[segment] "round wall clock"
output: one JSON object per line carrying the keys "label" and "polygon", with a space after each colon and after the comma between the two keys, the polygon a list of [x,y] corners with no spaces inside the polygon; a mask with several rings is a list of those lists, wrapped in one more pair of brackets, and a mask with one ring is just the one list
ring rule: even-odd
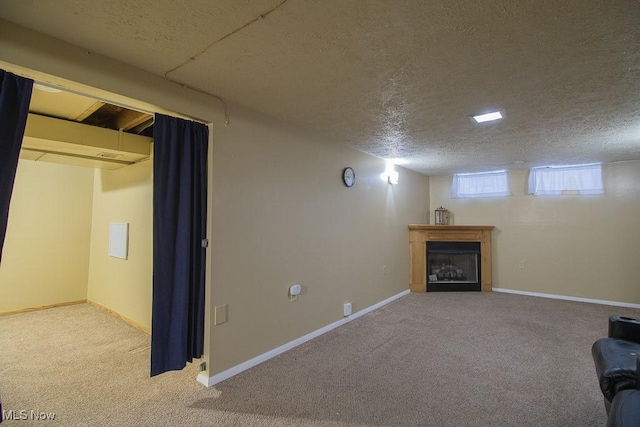
{"label": "round wall clock", "polygon": [[343,171],[342,177],[343,179],[344,184],[348,187],[352,187],[354,184],[356,179],[354,170],[350,167],[346,167]]}

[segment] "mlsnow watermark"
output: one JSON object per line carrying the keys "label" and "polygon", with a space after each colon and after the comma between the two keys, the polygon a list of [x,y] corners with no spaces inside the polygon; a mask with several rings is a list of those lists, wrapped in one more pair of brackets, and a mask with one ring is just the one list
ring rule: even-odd
{"label": "mlsnow watermark", "polygon": [[46,412],[32,409],[30,410],[2,410],[2,420],[11,421],[53,421],[56,417],[56,413],[52,412]]}

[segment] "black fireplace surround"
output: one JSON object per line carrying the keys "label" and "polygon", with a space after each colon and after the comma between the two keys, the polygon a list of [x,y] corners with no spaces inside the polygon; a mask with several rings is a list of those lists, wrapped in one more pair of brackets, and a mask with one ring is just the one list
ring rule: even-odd
{"label": "black fireplace surround", "polygon": [[481,281],[480,242],[446,242],[430,241],[426,243],[427,255],[426,259],[427,283],[427,292],[462,291],[481,291]]}

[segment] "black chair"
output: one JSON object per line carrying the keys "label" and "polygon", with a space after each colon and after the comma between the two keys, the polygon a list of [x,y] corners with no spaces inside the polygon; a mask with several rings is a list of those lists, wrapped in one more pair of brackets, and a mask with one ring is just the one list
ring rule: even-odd
{"label": "black chair", "polygon": [[612,315],[609,319],[608,337],[597,340],[592,347],[592,354],[600,388],[604,397],[605,408],[608,415],[608,427],[640,427],[640,319]]}
{"label": "black chair", "polygon": [[607,427],[640,427],[640,357],[638,357],[636,367],[636,388],[623,390],[616,394],[612,402],[609,412]]}
{"label": "black chair", "polygon": [[608,414],[611,403],[618,392],[628,389],[634,389],[636,384],[636,362],[640,354],[640,319],[631,318],[613,315],[609,319],[609,326],[608,337],[597,340],[592,347],[592,354],[600,387],[604,397],[605,407]]}

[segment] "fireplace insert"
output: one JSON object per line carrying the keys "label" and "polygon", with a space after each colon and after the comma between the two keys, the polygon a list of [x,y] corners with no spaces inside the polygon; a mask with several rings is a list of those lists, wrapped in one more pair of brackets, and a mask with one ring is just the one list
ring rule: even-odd
{"label": "fireplace insert", "polygon": [[481,291],[480,252],[480,242],[436,242],[430,241],[426,243],[427,249],[426,265],[427,275],[427,292],[456,291]]}

